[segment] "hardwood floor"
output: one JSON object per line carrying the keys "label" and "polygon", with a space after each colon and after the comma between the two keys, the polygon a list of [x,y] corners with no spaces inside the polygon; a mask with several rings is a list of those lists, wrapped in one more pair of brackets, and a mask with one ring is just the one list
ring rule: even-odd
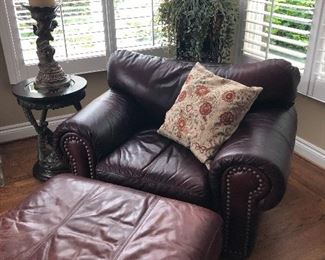
{"label": "hardwood floor", "polygon": [[[290,179],[286,194],[281,202],[278,206],[262,215],[256,246],[250,258],[255,260],[260,259],[311,260],[325,260],[325,199],[311,191],[294,178],[296,172],[292,172],[293,176]],[[294,163],[298,160],[295,158]]]}
{"label": "hardwood floor", "polygon": [[36,147],[36,142],[37,142],[35,138],[31,138],[11,143],[5,144],[0,145],[0,153],[2,156],[2,164],[5,186],[0,188],[0,213],[13,207],[18,204],[26,197],[30,194],[42,184],[32,177],[32,168],[37,156]]}
{"label": "hardwood floor", "polygon": [[[299,156],[295,155],[293,159],[291,174],[287,191],[282,201],[278,206],[262,215],[256,246],[249,260],[273,259],[280,260],[325,260],[325,170],[319,168],[313,165]],[[2,157],[2,164],[6,186],[0,188],[0,213],[5,211],[16,205],[27,196],[39,187],[41,183],[33,178],[31,170],[36,157],[36,139],[32,138],[7,144],[0,145],[0,153]]]}

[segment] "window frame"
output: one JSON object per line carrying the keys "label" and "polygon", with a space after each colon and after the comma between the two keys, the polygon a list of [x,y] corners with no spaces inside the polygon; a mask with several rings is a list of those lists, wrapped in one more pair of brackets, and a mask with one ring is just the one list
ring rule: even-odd
{"label": "window frame", "polygon": [[[14,43],[14,36],[12,32],[10,23],[14,20],[8,16],[8,5],[7,0],[4,1],[0,1],[0,33],[1,41],[5,58],[10,82],[17,82],[21,79],[20,66],[20,60],[17,54],[16,47]],[[11,7],[13,8],[13,4]]]}
{"label": "window frame", "polygon": [[[319,98],[321,97],[314,93],[316,80],[314,76],[315,71],[314,71],[317,51],[318,45],[318,38],[321,26],[322,26],[322,20],[325,21],[325,1],[319,0],[317,0],[315,8],[315,19],[313,19],[313,24],[311,32],[311,36],[309,52],[307,54],[307,61],[306,66],[308,69],[308,81],[302,83],[306,83],[307,87],[307,91],[306,95],[324,103],[325,103],[325,99]],[[323,91],[321,92],[325,92],[325,86],[324,84]]]}
{"label": "window frame", "polygon": [[[298,86],[298,93],[311,97],[325,103],[325,100],[321,100],[316,96],[313,93],[312,79],[313,73],[313,65],[315,53],[317,42],[317,31],[319,30],[320,22],[322,18],[322,10],[325,11],[325,1],[320,0],[316,0],[315,8],[313,17],[308,49],[304,72],[301,76],[301,80]],[[245,29],[246,25],[245,23],[246,11],[248,3],[248,0],[240,0],[240,20],[239,31],[237,35],[237,40],[236,51],[237,49],[236,57],[236,61],[242,63],[247,63],[261,61],[265,59],[252,56],[244,53],[244,45]]]}
{"label": "window frame", "polygon": [[[16,27],[16,21],[14,13],[14,4],[12,0],[4,0],[0,2],[0,35],[5,57],[10,84],[16,84],[25,79],[35,77],[39,70],[37,64],[27,65],[24,63],[22,51],[19,39],[19,33]],[[66,61],[58,61],[67,74],[83,74],[104,71],[106,71],[107,60],[111,53],[113,53],[117,48],[115,25],[115,21],[114,0],[101,0],[103,11],[106,51],[106,55],[80,58],[78,59],[70,59]],[[152,54],[162,54],[163,47],[158,47],[154,46],[151,48],[137,49],[138,52]]]}

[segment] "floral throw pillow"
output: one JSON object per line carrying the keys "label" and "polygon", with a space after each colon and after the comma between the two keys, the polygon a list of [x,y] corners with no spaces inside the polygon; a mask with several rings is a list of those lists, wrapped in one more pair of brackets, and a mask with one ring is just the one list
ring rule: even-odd
{"label": "floral throw pillow", "polygon": [[226,140],[233,134],[263,88],[259,87],[249,87],[234,81],[217,76],[213,73],[204,68],[201,64],[197,63],[190,72],[175,103],[166,114],[165,121],[158,131],[158,133],[175,141],[190,149],[197,158],[209,168],[211,159]]}

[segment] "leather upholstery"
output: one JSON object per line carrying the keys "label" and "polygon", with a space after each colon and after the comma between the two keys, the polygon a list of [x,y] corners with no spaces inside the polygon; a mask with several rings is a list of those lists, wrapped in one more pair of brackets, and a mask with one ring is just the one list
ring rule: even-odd
{"label": "leather upholstery", "polygon": [[224,236],[224,253],[238,257],[247,256],[254,242],[254,236],[260,212],[273,207],[278,204],[284,194],[294,142],[297,124],[296,112],[292,106],[296,95],[296,90],[300,79],[299,70],[284,60],[269,60],[251,64],[232,65],[206,64],[207,68],[221,76],[238,81],[249,86],[263,86],[263,91],[234,134],[221,148],[216,154],[210,171],[206,172],[194,157],[185,149],[172,142],[168,145],[150,130],[160,127],[166,112],[173,104],[189,72],[194,64],[189,62],[182,62],[144,55],[127,51],[116,51],[110,58],[108,65],[108,82],[110,90],[60,126],[55,134],[63,155],[69,160],[70,166],[74,174],[93,177],[173,198],[188,201],[209,207],[220,213],[225,221]]}
{"label": "leather upholstery", "polygon": [[[249,112],[241,123],[238,129],[228,141],[221,148],[214,159],[211,165],[211,183],[216,184],[219,177],[230,167],[234,165],[252,165],[257,168],[271,180],[271,183],[276,183],[277,185],[273,187],[268,194],[257,206],[261,209],[265,210],[273,208],[281,199],[284,194],[286,182],[289,174],[290,158],[295,142],[295,136],[297,128],[297,117],[295,109],[293,107],[287,110],[277,108],[271,109],[261,109]],[[220,187],[220,185],[214,189],[217,193]]]}
{"label": "leather upholstery", "polygon": [[88,140],[93,149],[94,154],[97,161],[112,151],[143,126],[142,118],[141,107],[133,101],[133,99],[115,92],[107,91],[88,105],[86,110],[82,110],[74,116],[66,120],[65,123],[60,126],[55,133],[55,138],[58,140],[64,134],[68,132],[78,133],[81,136]]}
{"label": "leather upholstery", "polygon": [[[189,62],[182,62],[144,55],[123,50],[117,51],[111,55],[108,65],[108,83],[111,89],[128,94],[137,100],[149,113],[155,120],[160,119],[159,124],[164,118],[165,114],[174,103],[186,78],[194,64]],[[259,86],[263,87],[263,91],[256,100],[255,105],[265,107],[265,105],[288,107],[292,105],[296,96],[296,90],[300,77],[299,70],[284,60],[267,60],[265,61],[251,64],[233,65],[224,66],[215,64],[204,64],[209,70],[222,77],[228,78],[239,82],[248,86]]]}
{"label": "leather upholstery", "polygon": [[241,123],[239,128],[234,134],[222,147],[215,157],[211,166],[210,181],[215,199],[221,206],[220,212],[224,219],[227,231],[224,235],[224,241],[226,241],[223,252],[237,256],[247,255],[252,250],[258,217],[260,211],[270,209],[277,205],[282,198],[284,194],[289,171],[290,157],[294,146],[297,123],[296,113],[294,109],[285,110],[280,108],[266,109],[260,109],[250,112]]}
{"label": "leather upholstery", "polygon": [[210,206],[210,189],[208,179],[208,172],[205,166],[195,159],[193,155],[189,150],[178,144],[158,134],[157,135],[156,128],[139,132],[119,147],[98,164],[96,170],[96,179],[102,180],[108,182],[113,183],[151,192],[155,194],[173,198],[189,202],[208,207]]}
{"label": "leather upholstery", "polygon": [[143,260],[176,259],[182,260],[217,259],[221,251],[222,237],[222,221],[219,215],[209,210],[191,204],[169,199],[123,187],[69,175],[57,176],[44,185],[16,208],[0,216],[0,259],[30,260],[41,259],[103,259],[130,260],[139,259]]}

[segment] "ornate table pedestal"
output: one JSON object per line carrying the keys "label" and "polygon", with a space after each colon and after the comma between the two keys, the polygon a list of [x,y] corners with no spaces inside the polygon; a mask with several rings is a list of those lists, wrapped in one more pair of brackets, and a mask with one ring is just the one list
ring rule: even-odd
{"label": "ornate table pedestal", "polygon": [[[87,81],[81,77],[72,75],[70,85],[53,92],[47,92],[35,90],[34,79],[29,79],[21,82],[13,87],[12,92],[16,96],[18,104],[21,106],[27,118],[35,129],[38,135],[38,159],[33,168],[33,173],[34,177],[42,181],[45,181],[57,174],[69,171],[68,166],[61,159],[53,145],[53,132],[48,127],[48,122],[46,121],[48,109],[57,109],[73,105],[78,112],[81,108],[80,102],[85,96],[85,89],[87,85]],[[36,120],[32,110],[42,110],[39,121]]]}

